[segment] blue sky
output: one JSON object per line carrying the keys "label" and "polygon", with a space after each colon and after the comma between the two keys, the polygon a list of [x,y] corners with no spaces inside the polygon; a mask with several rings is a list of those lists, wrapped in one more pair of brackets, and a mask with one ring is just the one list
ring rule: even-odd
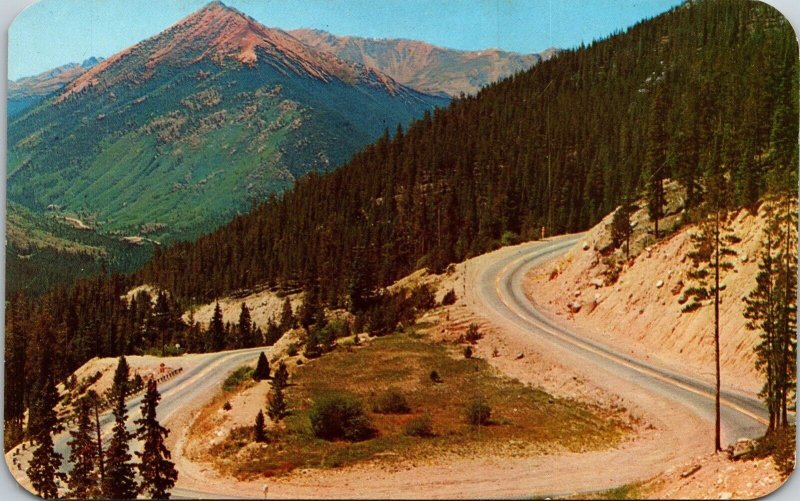
{"label": "blue sky", "polygon": [[[227,0],[222,0],[269,26],[287,29],[302,28],[317,28],[341,35],[353,35],[380,38],[402,38],[422,40],[441,46],[467,50],[494,48],[526,53],[540,51],[550,47],[570,48],[626,28],[646,17],[651,17],[680,4],[681,0]],[[91,56],[106,57],[157,33],[206,4],[210,0],[42,0],[18,15],[9,32],[9,78],[14,80],[70,62],[79,62]]]}

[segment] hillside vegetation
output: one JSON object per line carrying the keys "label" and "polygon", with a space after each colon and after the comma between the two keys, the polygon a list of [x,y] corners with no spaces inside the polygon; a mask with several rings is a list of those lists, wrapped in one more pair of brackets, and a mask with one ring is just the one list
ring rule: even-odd
{"label": "hillside vegetation", "polygon": [[149,241],[127,241],[118,236],[103,235],[91,230],[77,229],[67,222],[61,214],[38,215],[12,202],[7,205],[6,234],[6,290],[9,297],[23,290],[27,295],[36,296],[51,291],[57,286],[72,286],[76,280],[111,270],[128,273],[140,268],[152,255],[153,244]]}
{"label": "hillside vegetation", "polygon": [[38,213],[53,203],[73,212],[94,212],[102,231],[124,231],[129,234],[147,234],[158,240],[190,239],[208,232],[276,192],[284,191],[307,172],[331,170],[343,163],[356,151],[379,137],[385,128],[407,123],[429,109],[448,102],[401,86],[383,74],[310,49],[279,30],[268,29],[236,10],[215,2],[159,34],[109,58],[69,83],[57,96],[20,115],[9,124],[8,198]]}

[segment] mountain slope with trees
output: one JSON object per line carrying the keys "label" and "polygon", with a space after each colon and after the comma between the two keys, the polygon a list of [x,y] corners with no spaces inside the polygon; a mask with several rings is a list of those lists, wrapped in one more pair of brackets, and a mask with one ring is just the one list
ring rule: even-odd
{"label": "mountain slope with trees", "polygon": [[307,47],[281,30],[269,29],[236,10],[215,1],[161,33],[103,61],[70,82],[58,95],[20,115],[9,124],[8,198],[37,213],[54,204],[71,213],[85,212],[95,216],[101,231],[147,236],[162,241],[193,238],[217,227],[273,193],[289,188],[296,179],[311,171],[328,171],[345,162],[354,152],[378,138],[385,128],[407,123],[449,100],[415,91],[370,68],[350,63]]}
{"label": "mountain slope with trees", "polygon": [[687,191],[688,209],[703,202],[705,182],[711,178],[730,207],[752,206],[767,190],[794,184],[797,153],[797,45],[790,24],[771,7],[750,2],[699,2],[690,3],[594,45],[564,52],[532,69],[424,116],[406,131],[399,130],[359,153],[341,170],[324,176],[308,175],[291,191],[192,244],[180,244],[158,254],[137,276],[138,281],[157,284],[188,301],[207,301],[233,291],[265,283],[286,287],[318,283],[327,301],[345,301],[353,284],[368,291],[424,266],[440,271],[448,264],[516,240],[586,229],[643,189],[657,215],[664,178],[675,178]]}

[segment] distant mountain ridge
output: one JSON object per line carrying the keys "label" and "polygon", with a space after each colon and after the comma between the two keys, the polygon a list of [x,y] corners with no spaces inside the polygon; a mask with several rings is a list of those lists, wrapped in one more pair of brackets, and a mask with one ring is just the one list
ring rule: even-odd
{"label": "distant mountain ridge", "polygon": [[456,97],[462,93],[474,94],[484,86],[529,68],[557,54],[558,50],[551,48],[537,54],[522,54],[492,49],[477,51],[464,51],[439,47],[422,41],[399,39],[378,39],[348,36],[338,36],[321,30],[309,29],[299,29],[288,32],[294,37],[306,44],[317,49],[332,52],[342,59],[373,67],[392,76],[398,82],[426,93],[441,94]]}
{"label": "distant mountain ridge", "polygon": [[331,170],[348,159],[354,152],[378,138],[386,128],[394,130],[449,100],[415,91],[372,68],[339,59],[332,54],[308,47],[284,31],[267,28],[235,9],[215,1],[157,35],[116,54],[77,76],[52,98],[9,123],[8,198],[37,213],[54,203],[68,213],[90,214],[99,231],[148,236],[162,241],[195,237],[214,228],[270,195],[290,187],[296,179],[310,172]]}
{"label": "distant mountain ridge", "polygon": [[58,92],[81,75],[101,62],[103,58],[90,57],[81,63],[69,63],[33,76],[25,77],[12,81],[8,80],[8,90],[9,118],[12,118],[26,109],[35,105]]}

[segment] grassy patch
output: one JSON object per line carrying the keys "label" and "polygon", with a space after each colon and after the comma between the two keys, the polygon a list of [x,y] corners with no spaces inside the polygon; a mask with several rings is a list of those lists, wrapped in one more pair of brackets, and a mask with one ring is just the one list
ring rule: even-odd
{"label": "grassy patch", "polygon": [[[618,415],[590,408],[572,400],[559,399],[500,375],[484,360],[459,358],[450,347],[405,333],[374,339],[362,348],[340,349],[298,369],[287,392],[290,414],[283,423],[268,430],[269,445],[265,448],[246,447],[239,436],[231,437],[212,448],[210,455],[222,471],[242,479],[278,475],[299,467],[339,467],[362,461],[423,458],[441,452],[469,456],[485,452],[510,456],[562,450],[579,451],[605,448],[620,441],[628,430]],[[342,440],[330,441],[318,438],[313,433],[310,415],[315,403],[345,392],[362,403],[370,425],[376,430],[373,438],[356,442]],[[379,413],[387,394],[402,393],[409,410],[402,413]],[[491,417],[480,426],[470,424],[467,409],[477,400],[491,408]],[[437,370],[441,382],[432,381],[429,374]]]}
{"label": "grassy patch", "polygon": [[644,487],[644,484],[640,482],[633,482],[635,483],[626,484],[619,487],[600,492],[577,496],[573,499],[586,499],[609,500],[639,499],[643,499],[647,497]]}
{"label": "grassy patch", "polygon": [[241,366],[229,375],[224,381],[222,385],[223,391],[230,392],[238,388],[244,381],[252,381],[252,377],[254,372],[254,368],[247,366]]}

